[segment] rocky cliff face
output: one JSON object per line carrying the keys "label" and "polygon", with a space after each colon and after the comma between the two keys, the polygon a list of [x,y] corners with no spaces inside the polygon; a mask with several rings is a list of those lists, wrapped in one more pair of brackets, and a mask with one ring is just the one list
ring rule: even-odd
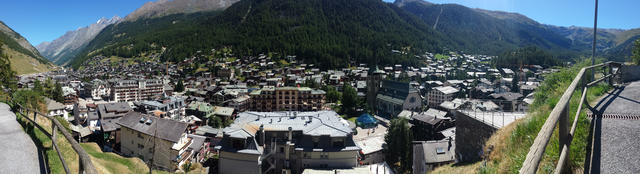
{"label": "rocky cliff face", "polygon": [[39,50],[42,55],[51,61],[57,64],[62,65],[67,63],[71,59],[76,56],[77,52],[83,48],[103,29],[107,26],[116,23],[122,19],[117,16],[115,16],[109,19],[107,18],[102,18],[96,22],[86,27],[80,28],[74,31],[69,31],[62,36],[50,42],[44,42],[36,46],[37,50]]}

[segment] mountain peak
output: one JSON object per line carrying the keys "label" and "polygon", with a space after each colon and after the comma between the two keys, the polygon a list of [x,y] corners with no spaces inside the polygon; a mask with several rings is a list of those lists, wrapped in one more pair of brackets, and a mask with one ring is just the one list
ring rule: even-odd
{"label": "mountain peak", "polygon": [[103,17],[99,19],[96,23],[97,24],[111,24],[116,22],[122,19],[118,16],[116,15],[110,18]]}
{"label": "mountain peak", "polygon": [[125,20],[130,21],[134,21],[141,18],[146,18],[159,17],[173,14],[186,13],[191,13],[204,11],[219,10],[224,9],[241,0],[159,0],[155,2],[148,2],[125,17]]}

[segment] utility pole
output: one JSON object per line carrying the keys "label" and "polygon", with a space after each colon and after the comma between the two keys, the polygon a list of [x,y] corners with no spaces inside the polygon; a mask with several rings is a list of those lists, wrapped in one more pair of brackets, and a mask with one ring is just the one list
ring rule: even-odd
{"label": "utility pole", "polygon": [[[598,6],[598,0],[595,0],[595,10],[594,21],[593,36],[593,40],[592,55],[591,62],[593,66],[595,63],[596,46],[597,30]],[[595,79],[594,72],[596,71],[592,70],[591,71],[591,79]]]}

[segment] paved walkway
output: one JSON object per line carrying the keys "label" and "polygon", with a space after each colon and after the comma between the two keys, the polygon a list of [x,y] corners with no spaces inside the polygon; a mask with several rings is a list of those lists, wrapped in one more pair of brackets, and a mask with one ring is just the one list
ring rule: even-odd
{"label": "paved walkway", "polygon": [[16,117],[7,104],[0,103],[0,173],[14,174],[21,173],[19,174],[43,173],[41,170],[37,147],[29,136],[23,130],[20,124],[16,121]]}
{"label": "paved walkway", "polygon": [[591,173],[640,173],[640,82],[634,82],[617,89],[601,100],[594,108],[597,108],[592,113],[596,113],[593,121],[595,128],[593,132],[593,137],[592,162],[587,161],[587,166],[591,163],[590,169]]}

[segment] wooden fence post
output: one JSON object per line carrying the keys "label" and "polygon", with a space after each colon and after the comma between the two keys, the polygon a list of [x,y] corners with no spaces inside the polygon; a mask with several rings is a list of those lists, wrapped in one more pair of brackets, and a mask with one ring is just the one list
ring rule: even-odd
{"label": "wooden fence post", "polygon": [[[570,102],[567,102],[565,107],[561,114],[560,114],[558,127],[559,129],[558,134],[559,132],[559,152],[563,152],[563,148],[569,148],[569,127],[570,107]],[[565,162],[564,163],[564,170],[565,170],[569,169],[567,168],[566,167],[570,160],[569,155],[569,149],[567,149],[567,158]]]}
{"label": "wooden fence post", "polygon": [[613,80],[612,82],[613,78],[613,74],[612,76],[613,72],[613,68],[612,70],[613,66],[610,64],[608,64],[608,74],[611,74],[611,77],[610,75],[608,79],[607,79],[609,86],[612,86],[613,84]]}

